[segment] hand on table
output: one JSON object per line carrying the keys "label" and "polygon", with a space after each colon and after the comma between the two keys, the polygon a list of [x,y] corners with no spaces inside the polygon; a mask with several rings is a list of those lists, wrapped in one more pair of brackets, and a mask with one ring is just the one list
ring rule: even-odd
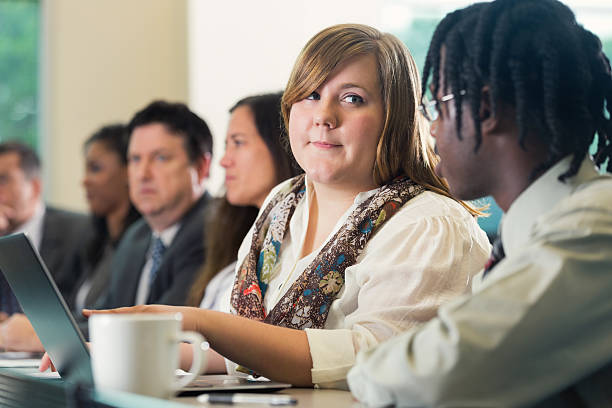
{"label": "hand on table", "polygon": [[2,322],[0,326],[0,340],[4,349],[12,351],[19,351],[38,352],[45,351],[39,339],[27,317],[21,313],[16,313],[11,316]]}

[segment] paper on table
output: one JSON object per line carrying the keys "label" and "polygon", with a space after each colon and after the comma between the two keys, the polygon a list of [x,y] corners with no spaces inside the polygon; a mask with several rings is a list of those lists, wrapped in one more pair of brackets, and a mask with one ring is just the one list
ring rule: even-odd
{"label": "paper on table", "polygon": [[49,379],[53,379],[55,378],[60,379],[61,377],[58,372],[54,371],[47,371],[43,372],[37,372],[29,373],[27,374],[33,377]]}
{"label": "paper on table", "polygon": [[0,367],[7,367],[11,368],[20,367],[38,367],[40,364],[40,359],[0,359]]}
{"label": "paper on table", "polygon": [[3,359],[12,360],[21,359],[19,360],[28,359],[42,359],[44,352],[33,352],[13,351],[2,351],[0,354],[0,360],[5,360]]}

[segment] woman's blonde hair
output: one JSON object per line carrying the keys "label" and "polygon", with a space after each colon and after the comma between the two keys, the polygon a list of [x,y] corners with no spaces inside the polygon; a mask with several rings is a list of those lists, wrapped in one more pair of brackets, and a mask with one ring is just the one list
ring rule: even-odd
{"label": "woman's blonde hair", "polygon": [[[341,24],[326,28],[314,36],[305,46],[297,59],[282,98],[281,109],[285,126],[288,130],[289,117],[292,105],[308,96],[323,84],[336,67],[353,57],[369,54],[375,55],[378,67],[378,75],[385,114],[383,130],[378,143],[372,179],[379,185],[385,184],[399,176],[407,176],[413,181],[431,190],[452,198],[447,183],[435,174],[434,169],[439,159],[434,152],[428,122],[417,109],[420,104],[422,94],[418,69],[406,46],[397,38],[390,34],[381,32],[370,26],[358,24]],[[463,202],[457,200],[474,215],[480,213]]]}

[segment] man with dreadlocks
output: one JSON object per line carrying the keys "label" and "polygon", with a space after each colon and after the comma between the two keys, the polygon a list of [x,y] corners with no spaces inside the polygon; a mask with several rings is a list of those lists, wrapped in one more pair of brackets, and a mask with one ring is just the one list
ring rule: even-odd
{"label": "man with dreadlocks", "polygon": [[[474,282],[472,294],[442,306],[436,319],[360,354],[347,379],[352,392],[360,400],[371,405],[436,406],[611,406],[612,398],[612,176],[599,174],[606,162],[609,172],[612,149],[612,77],[608,58],[603,53],[599,39],[577,23],[571,10],[556,0],[499,0],[470,6],[447,15],[438,26],[432,40],[424,68],[423,85],[430,84],[434,102],[423,101],[422,111],[430,119],[441,162],[436,168],[437,174],[446,177],[455,196],[468,200],[491,194],[505,212],[500,237],[487,266]],[[588,154],[591,144],[597,147],[593,158]]]}

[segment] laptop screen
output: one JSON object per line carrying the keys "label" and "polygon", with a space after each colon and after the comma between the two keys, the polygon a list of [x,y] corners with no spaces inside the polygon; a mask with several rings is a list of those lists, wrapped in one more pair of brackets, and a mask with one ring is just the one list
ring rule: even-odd
{"label": "laptop screen", "polygon": [[45,265],[29,239],[23,234],[17,234],[0,238],[0,270],[4,275],[21,306],[62,378],[77,383],[92,385],[93,381],[89,353],[83,337],[71,313]]}
{"label": "laptop screen", "polygon": [[[29,239],[23,233],[0,238],[0,269],[9,283],[16,297],[62,378],[72,382],[87,385],[93,385],[90,355],[83,336],[49,272]],[[290,387],[290,384],[267,381],[254,381],[224,375],[220,376],[205,376],[182,391],[189,392],[236,390],[275,390]]]}

